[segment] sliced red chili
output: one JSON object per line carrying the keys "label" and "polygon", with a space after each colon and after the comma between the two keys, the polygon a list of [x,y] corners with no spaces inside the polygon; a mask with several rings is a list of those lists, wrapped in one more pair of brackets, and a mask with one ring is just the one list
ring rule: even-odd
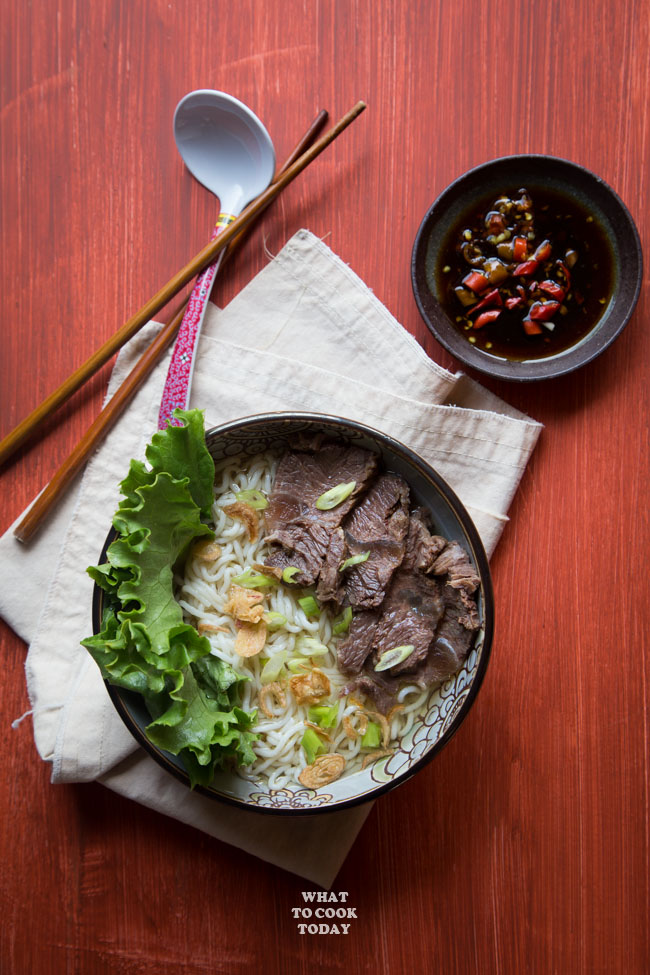
{"label": "sliced red chili", "polygon": [[525,332],[529,335],[534,335],[542,333],[542,328],[536,322],[527,318],[523,320],[523,325]]}
{"label": "sliced red chili", "polygon": [[526,258],[528,251],[528,245],[525,237],[516,236],[513,241],[513,257],[515,261],[521,262]]}
{"label": "sliced red chili", "polygon": [[487,215],[485,219],[486,226],[490,234],[500,234],[505,228],[505,219],[502,213],[495,211],[490,211]]}
{"label": "sliced red chili", "polygon": [[476,271],[472,271],[463,280],[463,284],[476,293],[480,293],[488,287],[489,281],[485,275]]}
{"label": "sliced red chili", "polygon": [[550,242],[551,241],[545,240],[537,247],[534,256],[535,259],[540,262],[548,260],[551,256],[552,250]]}
{"label": "sliced red chili", "polygon": [[512,310],[523,305],[523,299],[519,296],[506,299],[505,305],[508,310]]}
{"label": "sliced red chili", "polygon": [[558,260],[556,263],[556,265],[560,271],[564,274],[566,282],[566,286],[567,292],[570,288],[571,284],[571,277],[570,273],[568,269],[563,262]]}
{"label": "sliced red chili", "polygon": [[474,323],[474,328],[476,329],[481,328],[497,320],[501,314],[501,310],[492,310],[483,312]]}
{"label": "sliced red chili", "polygon": [[532,276],[538,268],[538,261],[534,260],[528,260],[518,265],[513,272],[515,276]]}
{"label": "sliced red chili", "polygon": [[541,291],[560,302],[564,300],[566,291],[555,282],[550,279],[542,281],[539,285]]}
{"label": "sliced red chili", "polygon": [[498,289],[495,288],[486,294],[467,314],[472,315],[481,310],[487,308],[494,306],[502,307],[503,301]]}
{"label": "sliced red chili", "polygon": [[543,303],[537,301],[532,305],[529,311],[530,318],[536,321],[548,322],[559,309],[561,305],[556,301],[551,301]]}

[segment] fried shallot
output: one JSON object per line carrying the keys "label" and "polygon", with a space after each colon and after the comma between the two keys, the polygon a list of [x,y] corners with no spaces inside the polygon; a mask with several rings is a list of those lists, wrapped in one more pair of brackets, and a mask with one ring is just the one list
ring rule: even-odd
{"label": "fried shallot", "polygon": [[316,704],[330,693],[331,686],[328,677],[319,668],[313,668],[309,673],[302,675],[296,675],[290,679],[290,683],[291,689],[298,704]]}
{"label": "fried shallot", "polygon": [[227,627],[214,624],[206,622],[199,622],[197,629],[200,636],[208,633],[212,633],[229,632]]}
{"label": "fried shallot", "polygon": [[347,737],[353,740],[364,735],[367,729],[368,723],[368,717],[363,710],[357,710],[354,715],[359,715],[359,727],[355,728],[352,723],[352,717],[348,716],[344,717],[342,722],[345,733]]}
{"label": "fried shallot", "polygon": [[341,755],[335,753],[318,756],[312,764],[303,769],[298,778],[301,783],[308,788],[315,789],[328,784],[334,781],[340,777],[344,770],[346,765],[345,758]]}
{"label": "fried shallot", "polygon": [[385,749],[390,739],[390,730],[386,716],[376,711],[367,711],[368,717],[376,721],[381,726],[382,732],[382,744]]}
{"label": "fried shallot", "polygon": [[243,622],[259,623],[264,613],[263,600],[263,594],[258,591],[231,584],[228,594],[228,600],[224,607],[224,612]]}
{"label": "fried shallot", "polygon": [[202,540],[193,545],[191,552],[191,556],[207,563],[216,561],[221,556],[221,547],[213,540]]}
{"label": "fried shallot", "polygon": [[244,523],[249,541],[254,542],[257,540],[259,533],[259,516],[257,511],[249,505],[243,502],[235,502],[235,503],[225,506],[223,510],[227,515]]}
{"label": "fried shallot", "polygon": [[362,770],[366,768],[371,763],[380,758],[392,755],[393,751],[387,748],[382,748],[369,753],[365,756],[362,762]]}
{"label": "fried shallot", "polygon": [[329,732],[317,724],[308,720],[304,722],[305,726],[313,729],[319,736],[325,740],[330,741],[332,740]]}
{"label": "fried shallot", "polygon": [[261,621],[257,623],[247,622],[241,622],[236,636],[234,648],[237,654],[241,657],[252,657],[259,653],[265,645],[267,633],[267,627],[265,621]]}
{"label": "fried shallot", "polygon": [[271,698],[273,703],[278,707],[282,708],[286,708],[286,696],[284,686],[284,682],[275,681],[262,687],[259,693],[259,702],[260,710],[269,718],[274,717],[267,704],[267,697]]}

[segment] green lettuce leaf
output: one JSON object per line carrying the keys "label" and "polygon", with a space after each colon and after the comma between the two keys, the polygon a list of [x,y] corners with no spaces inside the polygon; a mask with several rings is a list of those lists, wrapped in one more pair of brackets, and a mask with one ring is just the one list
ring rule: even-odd
{"label": "green lettuce leaf", "polygon": [[173,574],[196,539],[215,536],[206,522],[211,512],[215,466],[205,444],[202,411],[178,411],[174,414],[184,423],[155,434],[145,454],[150,466],[132,460],[127,477],[120,485],[123,496],[112,523],[119,534],[107,549],[107,563],[86,570],[105,593],[101,632],[82,641],[109,682],[142,695],[153,720],[145,731],[152,742],[180,757],[189,772],[192,786],[211,782],[215,770],[230,760],[249,765],[255,757],[250,744],[257,738],[250,730],[256,718],[239,707],[241,681],[247,679],[210,654],[210,642],[183,620],[182,612],[173,595]]}
{"label": "green lettuce leaf", "polygon": [[249,714],[237,706],[232,707],[227,699],[223,704],[209,693],[209,689],[201,686],[194,667],[189,667],[181,686],[169,694],[174,703],[147,727],[147,735],[157,746],[185,759],[188,752],[193,756],[192,771],[197,779],[206,780],[196,767],[208,768],[210,780],[215,768],[223,767],[227,758],[234,757],[242,764],[249,764],[256,758],[249,744],[257,737],[249,732],[255,720],[255,713]]}

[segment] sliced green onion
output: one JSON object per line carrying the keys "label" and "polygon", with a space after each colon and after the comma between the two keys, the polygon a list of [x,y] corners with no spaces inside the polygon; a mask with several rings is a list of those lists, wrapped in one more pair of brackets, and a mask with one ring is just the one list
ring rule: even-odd
{"label": "sliced green onion", "polygon": [[412,654],[415,649],[415,645],[401,645],[390,649],[381,654],[377,662],[374,667],[374,671],[384,671],[406,660]]}
{"label": "sliced green onion", "polygon": [[262,492],[255,489],[251,489],[238,492],[235,493],[236,500],[247,504],[252,508],[258,510],[263,510],[267,508],[269,502]]}
{"label": "sliced green onion", "polygon": [[282,581],[286,583],[291,583],[300,570],[294,566],[288,566],[283,570],[282,575]]}
{"label": "sliced green onion", "polygon": [[269,587],[275,585],[277,580],[270,576],[252,572],[249,570],[240,575],[232,578],[231,582],[237,585],[247,588],[260,588]]}
{"label": "sliced green onion", "polygon": [[367,551],[352,556],[341,563],[339,567],[339,571],[342,572],[351,567],[366,562],[371,552]]}
{"label": "sliced green onion", "polygon": [[332,706],[321,705],[309,707],[308,713],[310,720],[325,729],[335,727],[337,722],[339,707],[338,703]]}
{"label": "sliced green onion", "polygon": [[362,738],[361,745],[362,748],[378,748],[382,740],[381,727],[376,723],[372,722],[368,722],[366,730]]}
{"label": "sliced green onion", "polygon": [[302,738],[301,743],[307,758],[308,764],[312,764],[318,754],[321,754],[327,751],[327,745],[312,728],[306,728],[305,732]]}
{"label": "sliced green onion", "polygon": [[263,667],[260,676],[262,684],[266,684],[277,680],[283,668],[288,656],[288,651],[282,650],[270,657]]}
{"label": "sliced green onion", "polygon": [[351,606],[347,606],[339,617],[335,621],[332,628],[333,634],[338,636],[348,631],[352,619],[353,613]]}
{"label": "sliced green onion", "polygon": [[300,637],[296,644],[296,648],[298,651],[306,656],[323,656],[329,652],[329,648],[318,640],[310,637]]}
{"label": "sliced green onion", "polygon": [[287,662],[287,666],[290,671],[295,674],[305,674],[309,668],[307,665],[304,657],[299,658],[293,658]]}
{"label": "sliced green onion", "polygon": [[356,481],[352,481],[345,483],[340,483],[327,491],[320,495],[315,504],[316,508],[320,510],[329,510],[334,508],[347,499],[354,490],[356,486]]}
{"label": "sliced green onion", "polygon": [[279,628],[287,623],[287,618],[281,613],[273,611],[264,612],[263,618],[266,623],[268,628],[273,630]]}
{"label": "sliced green onion", "polygon": [[306,596],[298,600],[298,602],[307,617],[314,616],[319,617],[321,612],[319,604],[313,596]]}

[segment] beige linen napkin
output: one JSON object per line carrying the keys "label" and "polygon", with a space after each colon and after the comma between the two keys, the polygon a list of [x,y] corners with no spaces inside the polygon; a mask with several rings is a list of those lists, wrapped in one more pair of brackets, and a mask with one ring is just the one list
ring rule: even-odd
{"label": "beige linen napkin", "polygon": [[[464,375],[449,373],[434,363],[347,266],[309,232],[302,229],[223,311],[209,306],[193,381],[192,405],[204,408],[207,427],[256,412],[294,410],[332,413],[364,422],[408,444],[439,470],[468,508],[490,555],[507,520],[507,510],[542,427],[510,407]],[[25,548],[8,531],[0,540],[0,566],[3,570],[0,613],[30,645],[25,665],[36,745],[42,758],[53,763],[52,782],[99,781],[112,789],[326,887],[330,885],[371,807],[288,821],[239,811],[191,792],[167,774],[137,746],[113,708],[96,666],[79,641],[91,632],[92,583],[84,569],[97,560],[119,498],[118,486],[132,457],[144,458],[144,449],[154,430],[169,357],[160,363],[86,467],[82,478],[35,541]],[[160,326],[152,322],[121,351],[111,378],[108,396],[117,388]]]}

